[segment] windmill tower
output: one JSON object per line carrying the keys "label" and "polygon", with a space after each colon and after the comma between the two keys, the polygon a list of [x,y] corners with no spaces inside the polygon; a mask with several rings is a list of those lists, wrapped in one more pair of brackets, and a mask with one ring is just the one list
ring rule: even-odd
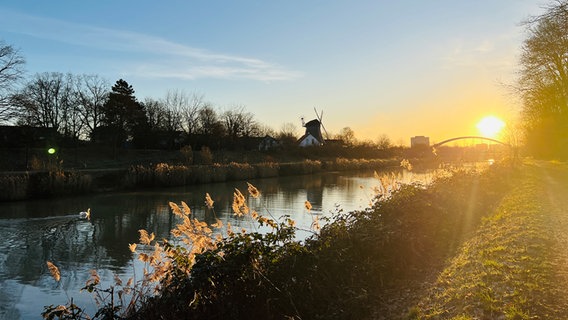
{"label": "windmill tower", "polygon": [[328,137],[327,132],[322,122],[323,114],[323,110],[320,115],[314,107],[314,110],[316,114],[316,118],[304,124],[304,118],[302,118],[302,124],[306,129],[304,136],[300,139],[310,136],[316,139],[319,145],[322,145],[326,142],[322,134],[322,127],[327,139]]}

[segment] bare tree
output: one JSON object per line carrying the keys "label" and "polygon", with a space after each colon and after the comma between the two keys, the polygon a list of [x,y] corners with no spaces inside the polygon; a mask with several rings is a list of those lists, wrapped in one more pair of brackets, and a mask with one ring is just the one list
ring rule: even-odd
{"label": "bare tree", "polygon": [[165,107],[162,101],[156,100],[152,98],[147,97],[142,103],[146,112],[146,115],[148,119],[148,125],[151,130],[164,130],[164,114],[166,111]]}
{"label": "bare tree", "polygon": [[547,7],[545,14],[529,19],[527,26],[528,35],[523,44],[520,63],[521,67],[519,81],[519,87],[523,103],[523,120],[526,131],[525,133],[527,145],[533,155],[545,157],[554,157],[561,155],[568,157],[566,142],[568,138],[568,88],[568,0],[557,0]]}
{"label": "bare tree", "polygon": [[110,86],[108,81],[96,75],[82,75],[75,78],[75,84],[76,103],[78,104],[78,109],[81,114],[85,130],[85,136],[91,136],[94,131],[101,125],[102,117],[102,108],[107,101],[109,96],[109,88]]}
{"label": "bare tree", "polygon": [[393,146],[393,145],[390,139],[387,134],[381,134],[377,139],[376,144],[379,149],[383,150],[388,149]]}
{"label": "bare tree", "polygon": [[277,134],[275,130],[271,127],[268,125],[257,123],[257,130],[256,135],[260,137],[268,136],[275,137]]}
{"label": "bare tree", "polygon": [[296,144],[298,138],[297,133],[298,129],[296,125],[292,123],[283,123],[277,136],[277,137],[282,143],[283,144],[287,146],[291,146]]}
{"label": "bare tree", "polygon": [[185,131],[189,134],[193,134],[197,127],[197,123],[198,113],[203,107],[207,105],[204,99],[203,95],[192,94],[186,104],[181,107],[180,111],[183,121],[183,127]]}
{"label": "bare tree", "polygon": [[221,137],[224,133],[224,128],[215,109],[210,105],[206,105],[198,111],[198,122],[197,133],[204,135],[215,136]]}
{"label": "bare tree", "polygon": [[344,129],[343,127],[338,135],[337,133],[337,139],[342,140],[344,144],[351,146],[352,146],[356,143],[355,132],[349,127],[344,127]]}
{"label": "bare tree", "polygon": [[77,107],[72,82],[72,74],[52,73],[47,73],[36,74],[34,78],[27,83],[20,92],[13,96],[12,103],[18,110],[18,122],[23,124],[42,127],[53,128],[65,136],[74,137],[78,137],[82,124]]}
{"label": "bare tree", "polygon": [[0,123],[11,119],[14,115],[10,102],[10,98],[13,93],[15,85],[22,79],[24,72],[24,66],[25,62],[24,58],[20,55],[19,51],[1,41],[0,42]]}
{"label": "bare tree", "polygon": [[180,129],[185,131],[188,134],[192,134],[196,131],[198,124],[199,111],[207,105],[202,95],[198,95],[194,93],[190,95],[181,90],[173,90],[167,92],[165,99],[162,101],[167,110],[171,111],[171,116],[175,117],[175,120],[178,127],[176,130]]}
{"label": "bare tree", "polygon": [[254,119],[254,114],[245,111],[243,106],[238,106],[226,111],[222,115],[222,122],[229,137],[232,138],[245,137],[258,136],[259,132],[259,128],[257,123]]}

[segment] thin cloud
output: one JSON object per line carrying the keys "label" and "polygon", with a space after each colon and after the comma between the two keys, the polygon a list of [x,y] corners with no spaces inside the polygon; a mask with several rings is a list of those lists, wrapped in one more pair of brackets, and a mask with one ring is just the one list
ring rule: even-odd
{"label": "thin cloud", "polygon": [[[0,30],[66,43],[71,45],[95,48],[99,50],[132,53],[136,60],[127,64],[131,67],[123,73],[133,74],[144,77],[191,79],[208,78],[239,79],[239,78],[263,81],[292,80],[304,76],[301,72],[290,70],[284,67],[255,58],[213,52],[177,43],[159,37],[134,32],[96,27],[66,22],[59,20],[3,11],[0,15],[1,25]],[[155,61],[166,61],[160,64]]]}
{"label": "thin cloud", "polygon": [[265,68],[256,68],[221,66],[213,65],[185,66],[180,63],[176,66],[169,64],[155,64],[148,62],[149,63],[139,65],[131,70],[132,71],[127,74],[153,78],[175,78],[187,80],[193,80],[201,78],[238,79],[248,79],[264,81],[269,81],[288,80],[298,78],[301,74],[272,66]]}
{"label": "thin cloud", "polygon": [[510,34],[503,34],[494,36],[490,38],[480,39],[456,39],[447,45],[445,55],[441,56],[444,63],[444,69],[461,68],[488,68],[504,70],[510,69],[514,63],[515,59],[515,53],[516,47],[507,40],[511,37]]}

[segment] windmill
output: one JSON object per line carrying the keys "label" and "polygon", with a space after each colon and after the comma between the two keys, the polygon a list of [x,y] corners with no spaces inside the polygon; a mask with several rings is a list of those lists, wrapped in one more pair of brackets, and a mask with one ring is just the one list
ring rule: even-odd
{"label": "windmill", "polygon": [[[323,109],[320,115],[317,111],[315,107],[314,110],[317,118],[307,122],[304,121],[304,117],[301,118],[302,124],[306,129],[304,136],[300,140],[300,146],[319,145],[323,145],[328,138],[328,134],[322,122],[323,116]],[[325,140],[321,131],[322,127],[325,133]]]}
{"label": "windmill", "polygon": [[329,140],[329,136],[325,127],[323,123],[323,108],[320,114],[318,114],[317,110],[314,106],[314,110],[316,114],[316,116],[319,122],[325,133],[325,139],[328,140]]}

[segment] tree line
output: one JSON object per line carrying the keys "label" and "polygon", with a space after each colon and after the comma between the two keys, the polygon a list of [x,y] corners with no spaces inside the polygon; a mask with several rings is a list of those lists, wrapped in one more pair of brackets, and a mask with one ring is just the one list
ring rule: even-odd
{"label": "tree line", "polygon": [[568,0],[555,0],[547,5],[543,14],[529,18],[524,23],[527,29],[527,36],[522,45],[520,61],[520,69],[517,87],[518,92],[522,100],[522,122],[526,146],[529,152],[535,156],[542,158],[568,158]]}
{"label": "tree line", "polygon": [[[141,147],[154,147],[161,142],[168,141],[171,145],[181,140],[186,144],[203,144],[215,148],[221,144],[235,146],[236,142],[249,138],[257,138],[269,135],[278,139],[285,145],[296,145],[298,128],[292,123],[284,123],[278,131],[260,123],[243,105],[237,105],[222,111],[206,100],[203,95],[188,93],[182,90],[169,90],[163,98],[157,99],[148,97],[141,101],[136,97],[134,88],[125,79],[119,79],[112,87],[107,80],[97,75],[50,72],[37,73],[28,79],[24,79],[24,71],[25,60],[19,51],[0,40],[0,124],[9,124],[53,129],[67,141],[85,141],[100,142],[120,146],[126,143]],[[351,144],[355,141],[354,134],[350,128],[346,126],[335,138],[346,138]],[[383,136],[378,140],[383,147],[389,139]]]}
{"label": "tree line", "polygon": [[[295,125],[285,123],[278,135],[274,130],[262,125],[242,105],[222,112],[196,94],[187,94],[180,90],[169,91],[163,99],[147,98],[143,101],[136,100],[133,87],[121,78],[111,88],[106,80],[96,75],[76,75],[53,72],[39,73],[20,86],[23,79],[25,60],[17,49],[0,41],[0,123],[8,122],[25,125],[54,128],[64,137],[72,139],[104,139],[113,136],[116,144],[128,141],[140,143],[152,132],[182,132],[188,136],[199,135],[225,139],[235,139],[245,137],[257,137],[270,134],[289,141],[295,141]],[[522,102],[521,112],[522,118],[521,123],[524,145],[530,154],[543,158],[568,158],[568,0],[554,0],[545,6],[543,14],[524,20],[527,34],[520,53],[518,78],[514,87]],[[354,142],[353,131],[347,126],[335,137]],[[383,136],[378,139],[379,144],[390,145],[388,137]]]}
{"label": "tree line", "polygon": [[[25,60],[18,50],[0,40],[0,123],[6,123],[53,128],[64,137],[73,140],[105,140],[116,145],[127,142],[138,144],[146,143],[157,132],[183,133],[187,136],[199,136],[212,137],[212,141],[233,140],[245,137],[258,137],[266,134],[275,135],[287,141],[295,141],[295,125],[284,124],[279,134],[258,122],[242,105],[221,112],[201,96],[177,90],[169,91],[163,99],[147,98],[143,101],[139,101],[132,86],[121,78],[110,88],[108,81],[96,75],[78,75],[53,72],[39,73],[24,82],[24,68]],[[544,9],[544,13],[530,18],[523,22],[527,33],[521,47],[518,77],[514,86],[515,92],[522,102],[521,115],[522,139],[528,153],[540,158],[568,158],[568,0],[552,0]],[[355,142],[353,130],[346,126],[336,137],[351,143]],[[390,145],[389,137],[382,136],[377,140],[384,145]]]}
{"label": "tree line", "polygon": [[[180,90],[168,91],[163,99],[147,98],[141,102],[136,98],[134,88],[127,81],[120,79],[109,89],[108,81],[96,75],[78,75],[53,72],[38,73],[16,90],[12,90],[14,80],[23,73],[21,71],[5,81],[12,82],[12,87],[3,87],[0,109],[0,121],[38,127],[53,128],[66,139],[77,140],[94,140],[108,142],[118,145],[127,142],[140,146],[147,144],[155,132],[177,134],[210,136],[219,139],[236,139],[244,137],[260,137],[267,134],[275,134],[270,128],[264,127],[241,105],[221,112],[201,96],[194,93],[190,94]],[[292,133],[284,131],[279,134],[285,135]],[[21,66],[13,64],[12,69]],[[17,51],[9,51],[13,55]],[[20,65],[24,61],[20,58]]]}

